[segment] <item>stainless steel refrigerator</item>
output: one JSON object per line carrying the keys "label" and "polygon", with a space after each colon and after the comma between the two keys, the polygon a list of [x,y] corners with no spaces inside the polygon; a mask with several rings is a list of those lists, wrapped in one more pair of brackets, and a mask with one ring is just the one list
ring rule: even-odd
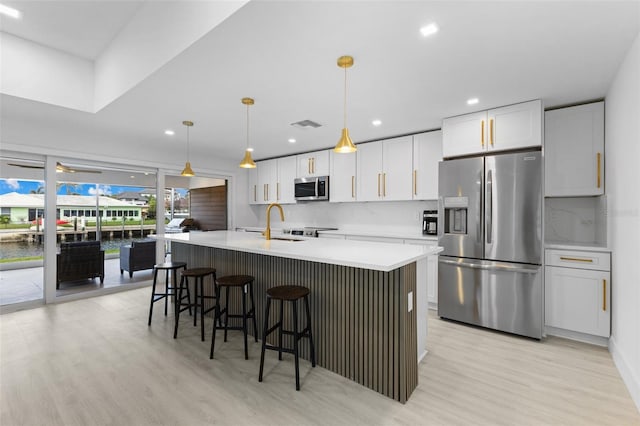
{"label": "stainless steel refrigerator", "polygon": [[438,227],[439,245],[444,248],[439,261],[438,302],[438,316],[445,318],[540,339],[543,329],[543,296],[541,258],[542,195],[541,188],[542,165],[540,151],[530,151],[441,161],[439,172],[439,196]]}

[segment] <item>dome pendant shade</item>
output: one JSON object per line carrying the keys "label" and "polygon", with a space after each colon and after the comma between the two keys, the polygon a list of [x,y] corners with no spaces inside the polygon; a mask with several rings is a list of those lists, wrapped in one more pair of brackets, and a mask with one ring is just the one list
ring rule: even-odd
{"label": "dome pendant shade", "polygon": [[247,149],[245,152],[245,156],[244,157],[239,165],[239,167],[244,168],[256,168],[256,164],[253,160],[251,156],[251,151]]}
{"label": "dome pendant shade", "polygon": [[185,167],[181,173],[181,176],[191,177],[196,175],[195,174],[192,169],[189,161],[187,161],[185,165]]}
{"label": "dome pendant shade", "polygon": [[343,128],[341,137],[338,142],[334,149],[335,152],[340,153],[349,153],[356,152],[357,149],[349,135],[349,131],[347,128]]}

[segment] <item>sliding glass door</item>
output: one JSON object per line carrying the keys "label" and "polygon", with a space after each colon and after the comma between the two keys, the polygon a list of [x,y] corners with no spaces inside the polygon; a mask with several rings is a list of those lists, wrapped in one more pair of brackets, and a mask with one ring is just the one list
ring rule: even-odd
{"label": "sliding glass door", "polygon": [[43,226],[45,184],[44,179],[44,161],[26,158],[0,157],[0,306],[19,305],[42,301],[44,288],[43,268],[45,236]]}

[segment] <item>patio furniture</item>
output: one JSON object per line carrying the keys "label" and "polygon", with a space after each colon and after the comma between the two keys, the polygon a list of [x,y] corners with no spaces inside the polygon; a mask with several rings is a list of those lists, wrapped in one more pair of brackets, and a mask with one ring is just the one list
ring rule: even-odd
{"label": "patio furniture", "polygon": [[60,247],[60,251],[57,256],[57,277],[56,288],[59,289],[60,283],[68,281],[76,281],[84,279],[93,279],[99,276],[101,285],[104,281],[104,252],[101,248],[99,241],[84,241],[80,242],[71,242],[61,243]]}
{"label": "patio furniture", "polygon": [[156,262],[156,240],[146,240],[144,241],[135,241],[130,244],[121,246],[120,249],[120,271],[122,275],[125,270],[129,272],[130,279],[133,275],[133,272],[153,268]]}

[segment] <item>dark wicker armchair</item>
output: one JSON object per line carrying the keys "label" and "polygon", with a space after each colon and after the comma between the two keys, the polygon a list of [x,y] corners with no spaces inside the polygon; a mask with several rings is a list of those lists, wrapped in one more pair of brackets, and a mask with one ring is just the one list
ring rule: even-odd
{"label": "dark wicker armchair", "polygon": [[132,277],[134,271],[150,269],[154,268],[156,257],[156,240],[150,240],[144,241],[133,242],[129,245],[120,246],[120,269],[121,275],[125,270],[129,272],[129,276]]}
{"label": "dark wicker armchair", "polygon": [[82,242],[74,242],[62,243],[60,246],[60,252],[57,256],[57,277],[56,288],[58,289],[61,282],[82,280],[83,279],[92,279],[99,277],[102,284],[104,281],[104,252],[101,248],[99,241],[84,241]]}

